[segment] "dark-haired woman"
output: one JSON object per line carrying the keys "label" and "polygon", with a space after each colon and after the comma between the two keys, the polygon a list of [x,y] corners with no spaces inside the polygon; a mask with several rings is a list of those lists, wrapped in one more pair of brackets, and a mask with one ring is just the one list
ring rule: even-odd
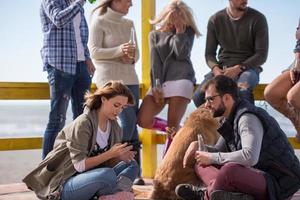
{"label": "dark-haired woman", "polygon": [[138,173],[139,168],[134,158],[136,152],[132,151],[132,147],[126,144],[121,144],[122,132],[117,122],[117,117],[126,106],[134,104],[134,99],[129,89],[121,83],[116,81],[110,81],[94,93],[86,95],[85,109],[84,113],[63,129],[58,135],[55,141],[54,148],[40,164],[38,167],[29,174],[23,180],[29,188],[33,190],[40,199],[55,199],[68,200],[75,199],[88,200],[94,197],[99,196],[108,195],[115,199],[122,197],[128,199],[132,199],[133,195],[130,191],[132,184]]}

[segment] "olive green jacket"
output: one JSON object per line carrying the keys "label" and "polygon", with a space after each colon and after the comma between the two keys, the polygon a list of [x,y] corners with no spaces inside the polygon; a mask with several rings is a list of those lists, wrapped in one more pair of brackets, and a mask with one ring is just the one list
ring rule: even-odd
{"label": "olive green jacket", "polygon": [[[23,180],[27,187],[35,192],[38,198],[43,199],[59,199],[65,181],[76,173],[76,171],[73,164],[89,157],[95,146],[98,127],[98,116],[96,110],[89,111],[88,109],[85,109],[84,113],[77,118],[71,123],[63,128],[58,134],[53,149],[39,165],[39,166],[27,175]],[[111,123],[111,131],[109,140],[110,146],[121,141],[122,135],[122,131],[116,120],[112,120]]]}

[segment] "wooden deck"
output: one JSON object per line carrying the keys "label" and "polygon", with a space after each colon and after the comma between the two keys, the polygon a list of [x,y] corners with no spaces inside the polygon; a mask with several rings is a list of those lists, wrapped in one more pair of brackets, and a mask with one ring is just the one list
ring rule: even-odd
{"label": "wooden deck", "polygon": [[[24,183],[16,183],[14,184],[6,184],[0,185],[0,200],[39,200],[35,195],[33,191],[29,190]],[[151,190],[152,186],[152,181],[147,179],[146,183],[148,183],[144,186],[134,186],[133,189],[135,196],[135,200],[144,200],[148,199],[147,197]]]}
{"label": "wooden deck", "polygon": [[[28,190],[25,184],[23,183],[14,183],[16,184],[12,184],[0,185],[0,200],[38,200],[38,199],[32,191]],[[147,180],[145,186],[134,186],[133,189],[135,196],[135,200],[146,200],[149,198],[147,198],[152,188],[152,182],[151,180]],[[291,200],[300,200],[300,189],[293,197]]]}

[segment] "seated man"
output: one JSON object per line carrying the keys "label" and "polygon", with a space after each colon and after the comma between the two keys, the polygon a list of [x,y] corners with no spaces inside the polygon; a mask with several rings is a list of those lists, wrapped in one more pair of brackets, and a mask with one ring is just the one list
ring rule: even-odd
{"label": "seated man", "polygon": [[192,142],[186,153],[184,161],[184,166],[188,159],[196,158],[195,171],[199,178],[203,181],[207,188],[204,190],[192,185],[184,184],[178,185],[175,192],[179,197],[190,200],[215,199],[229,200],[238,199],[243,195],[243,199],[254,199],[265,200],[286,199],[292,196],[300,187],[300,165],[292,147],[289,143],[285,134],[281,129],[275,119],[264,110],[255,106],[247,101],[239,98],[237,84],[231,79],[222,75],[213,78],[204,85],[203,90],[205,93],[205,106],[213,112],[214,117],[222,117],[221,124],[219,130],[221,136],[214,147],[207,146],[208,152],[202,151],[197,151],[198,147],[198,142]]}
{"label": "seated man", "polygon": [[268,52],[268,27],[266,19],[264,15],[256,10],[249,7],[247,7],[247,0],[228,0],[229,4],[227,8],[223,9],[210,17],[207,27],[207,33],[205,55],[206,61],[211,70],[205,77],[205,80],[200,85],[194,94],[193,100],[197,108],[204,103],[204,94],[201,90],[203,84],[208,80],[217,75],[223,74],[235,80],[238,84],[239,90],[242,98],[254,103],[252,91],[259,81],[259,74],[262,70],[261,65],[266,61]]}

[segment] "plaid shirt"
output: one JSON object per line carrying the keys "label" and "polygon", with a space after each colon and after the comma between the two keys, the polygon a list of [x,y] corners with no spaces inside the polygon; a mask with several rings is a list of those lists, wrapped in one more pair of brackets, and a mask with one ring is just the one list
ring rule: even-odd
{"label": "plaid shirt", "polygon": [[87,23],[84,16],[84,11],[82,5],[84,2],[84,0],[77,0],[73,1],[63,0],[42,0],[40,12],[41,21],[42,25],[42,29],[44,37],[43,40],[43,45],[41,51],[41,55],[43,62],[43,68],[45,72],[47,64],[52,66],[61,71],[71,74],[76,74],[77,49],[74,26],[73,25],[73,20],[76,15],[81,12],[80,33],[84,49],[85,58],[89,58],[89,52],[87,47],[88,35],[88,28]]}

